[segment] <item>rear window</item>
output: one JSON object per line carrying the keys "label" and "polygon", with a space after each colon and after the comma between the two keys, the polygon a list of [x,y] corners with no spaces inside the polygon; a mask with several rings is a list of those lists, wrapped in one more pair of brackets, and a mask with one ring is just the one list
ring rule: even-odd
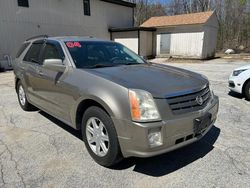
{"label": "rear window", "polygon": [[29,45],[31,43],[23,43],[19,50],[18,51],[16,55],[16,58],[19,58],[20,56]]}
{"label": "rear window", "polygon": [[24,58],[24,62],[25,61],[36,63],[39,63],[39,57],[41,49],[43,45],[42,43],[33,43],[27,53]]}

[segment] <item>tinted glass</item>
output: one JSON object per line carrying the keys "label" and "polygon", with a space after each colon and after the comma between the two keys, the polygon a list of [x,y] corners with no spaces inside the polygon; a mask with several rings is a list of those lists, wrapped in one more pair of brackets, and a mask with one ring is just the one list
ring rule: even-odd
{"label": "tinted glass", "polygon": [[44,51],[42,60],[47,59],[62,59],[62,57],[59,52],[57,48],[54,44],[48,44],[50,43],[46,44]]}
{"label": "tinted glass", "polygon": [[25,61],[36,63],[39,63],[39,59],[40,51],[43,45],[44,44],[39,43],[35,43],[33,44],[32,44],[30,48],[24,58],[24,62]]}
{"label": "tinted glass", "polygon": [[18,51],[16,55],[16,59],[17,57],[18,59],[23,52],[29,45],[31,43],[23,43],[19,50]]}
{"label": "tinted glass", "polygon": [[93,67],[97,65],[102,65],[115,66],[119,65],[138,64],[145,63],[144,60],[137,55],[133,52],[121,44],[108,42],[85,42],[69,41],[71,42],[66,42],[66,45],[68,49],[77,68],[89,68]]}

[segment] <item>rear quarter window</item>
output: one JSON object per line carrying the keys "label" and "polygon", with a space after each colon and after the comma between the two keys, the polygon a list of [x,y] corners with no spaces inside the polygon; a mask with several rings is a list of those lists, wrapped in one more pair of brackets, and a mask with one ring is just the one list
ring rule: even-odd
{"label": "rear quarter window", "polygon": [[24,51],[30,44],[29,42],[27,43],[23,43],[19,50],[18,51],[16,55],[16,58],[19,58]]}

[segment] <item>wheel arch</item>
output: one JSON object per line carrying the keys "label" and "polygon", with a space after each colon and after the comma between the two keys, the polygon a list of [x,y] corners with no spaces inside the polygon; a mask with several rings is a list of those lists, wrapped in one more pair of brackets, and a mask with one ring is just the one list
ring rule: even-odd
{"label": "wheel arch", "polygon": [[15,79],[15,89],[17,92],[17,85],[18,83],[21,79],[17,77]]}
{"label": "wheel arch", "polygon": [[248,78],[244,83],[242,89],[242,94],[244,95],[245,88],[248,82],[250,82],[250,78]]}
{"label": "wheel arch", "polygon": [[85,112],[88,108],[92,106],[96,106],[104,110],[110,117],[113,116],[113,112],[112,111],[105,102],[91,98],[87,98],[89,99],[84,99],[79,102],[76,108],[75,113],[74,120],[76,129],[81,129],[82,118]]}

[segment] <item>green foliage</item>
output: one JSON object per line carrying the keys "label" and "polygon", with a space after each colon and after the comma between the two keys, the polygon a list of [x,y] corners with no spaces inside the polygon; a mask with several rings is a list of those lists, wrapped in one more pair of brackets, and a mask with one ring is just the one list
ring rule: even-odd
{"label": "green foliage", "polygon": [[241,5],[245,6],[247,4],[248,0],[239,0]]}

